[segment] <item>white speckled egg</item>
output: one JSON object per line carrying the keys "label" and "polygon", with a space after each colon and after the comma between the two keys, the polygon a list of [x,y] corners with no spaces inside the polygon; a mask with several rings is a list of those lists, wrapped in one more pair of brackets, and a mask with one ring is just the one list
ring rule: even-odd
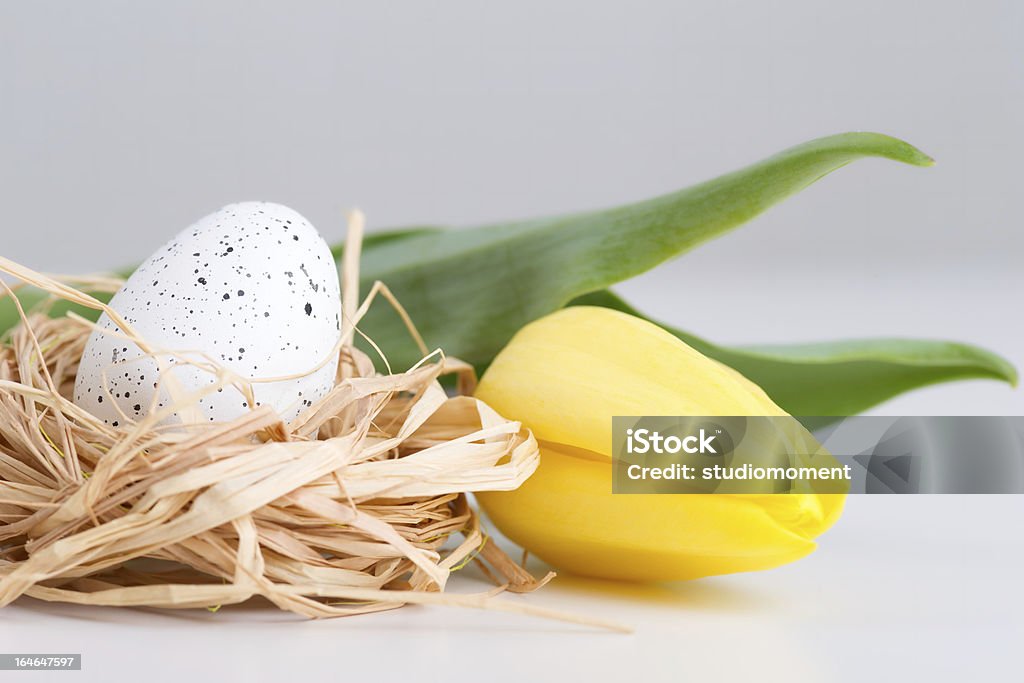
{"label": "white speckled egg", "polygon": [[[252,384],[256,404],[272,406],[287,421],[332,389],[338,361],[336,353],[314,371],[333,352],[340,337],[340,299],[338,274],[329,248],[313,226],[297,212],[276,203],[247,202],[230,205],[205,217],[176,236],[141,265],[109,303],[153,349],[184,354],[191,359],[203,356],[249,380],[301,375],[295,379]],[[152,404],[159,408],[172,404],[166,381],[159,384],[159,365],[135,344],[102,331],[121,331],[105,313],[87,342],[76,379],[74,402],[111,425],[123,426],[144,416]],[[177,418],[217,422],[232,420],[251,408],[244,394],[230,385],[205,396],[196,409]],[[183,390],[193,392],[216,382],[213,373],[160,356]]]}

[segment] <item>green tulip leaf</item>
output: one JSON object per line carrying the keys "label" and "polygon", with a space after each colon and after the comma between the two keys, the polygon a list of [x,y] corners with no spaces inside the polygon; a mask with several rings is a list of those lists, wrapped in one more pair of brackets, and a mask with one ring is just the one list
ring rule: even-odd
{"label": "green tulip leaf", "polygon": [[[932,384],[963,379],[995,379],[1015,385],[1018,378],[1016,370],[1008,361],[993,353],[975,346],[955,342],[909,339],[867,339],[788,345],[725,347],[656,321],[651,320],[703,354],[733,368],[761,387],[782,408],[793,416],[835,416],[854,415],[907,391]],[[571,304],[602,306],[650,320],[612,292],[605,290],[578,297]]]}
{"label": "green tulip leaf", "polygon": [[[921,166],[932,164],[932,159],[903,141],[875,133],[849,133],[819,139],[789,149],[743,169],[665,196],[605,210],[456,230],[435,230],[385,242],[365,251],[362,260],[363,287],[381,279],[411,314],[427,345],[484,368],[522,325],[565,306],[572,299],[642,273],[739,225],[843,165],[864,157],[879,157]],[[406,337],[400,317],[384,307],[374,307],[360,328],[386,350],[393,367],[407,367],[421,355],[412,344],[385,345]]]}

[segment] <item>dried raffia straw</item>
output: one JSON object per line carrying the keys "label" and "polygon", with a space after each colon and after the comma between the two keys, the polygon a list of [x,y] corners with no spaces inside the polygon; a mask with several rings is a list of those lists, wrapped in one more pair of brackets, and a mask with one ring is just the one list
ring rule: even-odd
{"label": "dried raffia straw", "polygon": [[[378,374],[368,356],[353,346],[358,323],[378,294],[390,301],[405,320],[409,317],[380,282],[358,307],[358,255],[363,217],[352,215],[343,274],[343,322],[338,375],[335,389],[287,425],[265,405],[227,424],[190,424],[183,418],[204,393],[189,395],[170,385],[173,406],[115,429],[74,405],[70,398],[79,360],[94,324],[74,315],[56,319],[21,311],[22,322],[0,347],[0,607],[25,594],[42,600],[90,605],[213,608],[261,596],[280,608],[310,617],[355,615],[413,604],[448,605],[523,613],[623,631],[617,624],[494,598],[494,592],[534,590],[552,577],[537,580],[486,539],[466,492],[515,489],[537,468],[538,446],[532,434],[469,395],[447,396],[437,378],[454,373],[468,390],[474,383],[470,366],[421,346],[425,359],[405,373]],[[187,358],[148,346],[117,313],[76,288],[0,257],[0,271],[51,294],[49,304],[61,299],[106,312],[124,335],[147,352],[202,366],[217,378],[207,391],[231,384],[248,391],[247,382],[208,359]],[[467,595],[442,592],[451,573],[473,560],[500,584],[499,591]],[[116,290],[120,281],[76,279],[78,286]],[[169,429],[165,418],[176,413],[181,421]],[[460,533],[461,543],[445,543]]]}

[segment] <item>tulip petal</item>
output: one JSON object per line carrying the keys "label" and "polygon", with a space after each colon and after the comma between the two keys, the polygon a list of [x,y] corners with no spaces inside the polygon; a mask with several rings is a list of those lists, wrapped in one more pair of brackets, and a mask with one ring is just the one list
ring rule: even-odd
{"label": "tulip petal", "polygon": [[[629,580],[674,580],[771,568],[800,558],[814,550],[814,539],[839,517],[845,496],[838,494],[612,494],[612,417],[617,415],[786,416],[761,389],[732,369],[704,356],[653,323],[611,309],[580,306],[562,310],[525,326],[494,360],[475,393],[500,413],[523,422],[541,442],[541,465],[518,490],[476,496],[492,520],[508,536],[557,568],[586,575]],[[793,436],[817,442],[793,420],[799,432]]]}
{"label": "tulip petal", "polygon": [[756,386],[729,367],[706,358],[659,327],[638,318],[604,308],[569,307],[525,326],[497,357],[481,381],[476,394],[501,413],[524,422],[540,441],[588,450],[611,458],[612,431],[611,417],[617,415],[786,415]]}
{"label": "tulip petal", "polygon": [[479,493],[476,497],[492,521],[510,538],[555,567],[581,575],[613,579],[642,581],[687,580],[713,575],[768,569],[802,558],[815,549],[813,539],[826,525],[828,513],[817,499],[825,496],[789,494],[750,496],[719,494],[611,495],[612,464],[585,460],[545,447],[538,470],[516,491]]}

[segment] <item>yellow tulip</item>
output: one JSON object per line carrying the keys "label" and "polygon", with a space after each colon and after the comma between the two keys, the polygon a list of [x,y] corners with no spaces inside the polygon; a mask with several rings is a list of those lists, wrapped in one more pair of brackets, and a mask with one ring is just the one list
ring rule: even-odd
{"label": "yellow tulip", "polygon": [[735,371],[704,356],[654,324],[617,311],[593,307],[569,307],[525,326],[498,356],[483,377],[475,394],[502,414],[521,421],[532,430],[542,446],[539,469],[516,491],[479,493],[476,498],[501,532],[556,568],[583,575],[626,580],[678,580],[770,568],[799,559],[815,549],[814,539],[838,519],[844,500],[843,494],[612,494],[612,417],[616,415],[679,415],[683,416],[786,415],[760,388]]}

